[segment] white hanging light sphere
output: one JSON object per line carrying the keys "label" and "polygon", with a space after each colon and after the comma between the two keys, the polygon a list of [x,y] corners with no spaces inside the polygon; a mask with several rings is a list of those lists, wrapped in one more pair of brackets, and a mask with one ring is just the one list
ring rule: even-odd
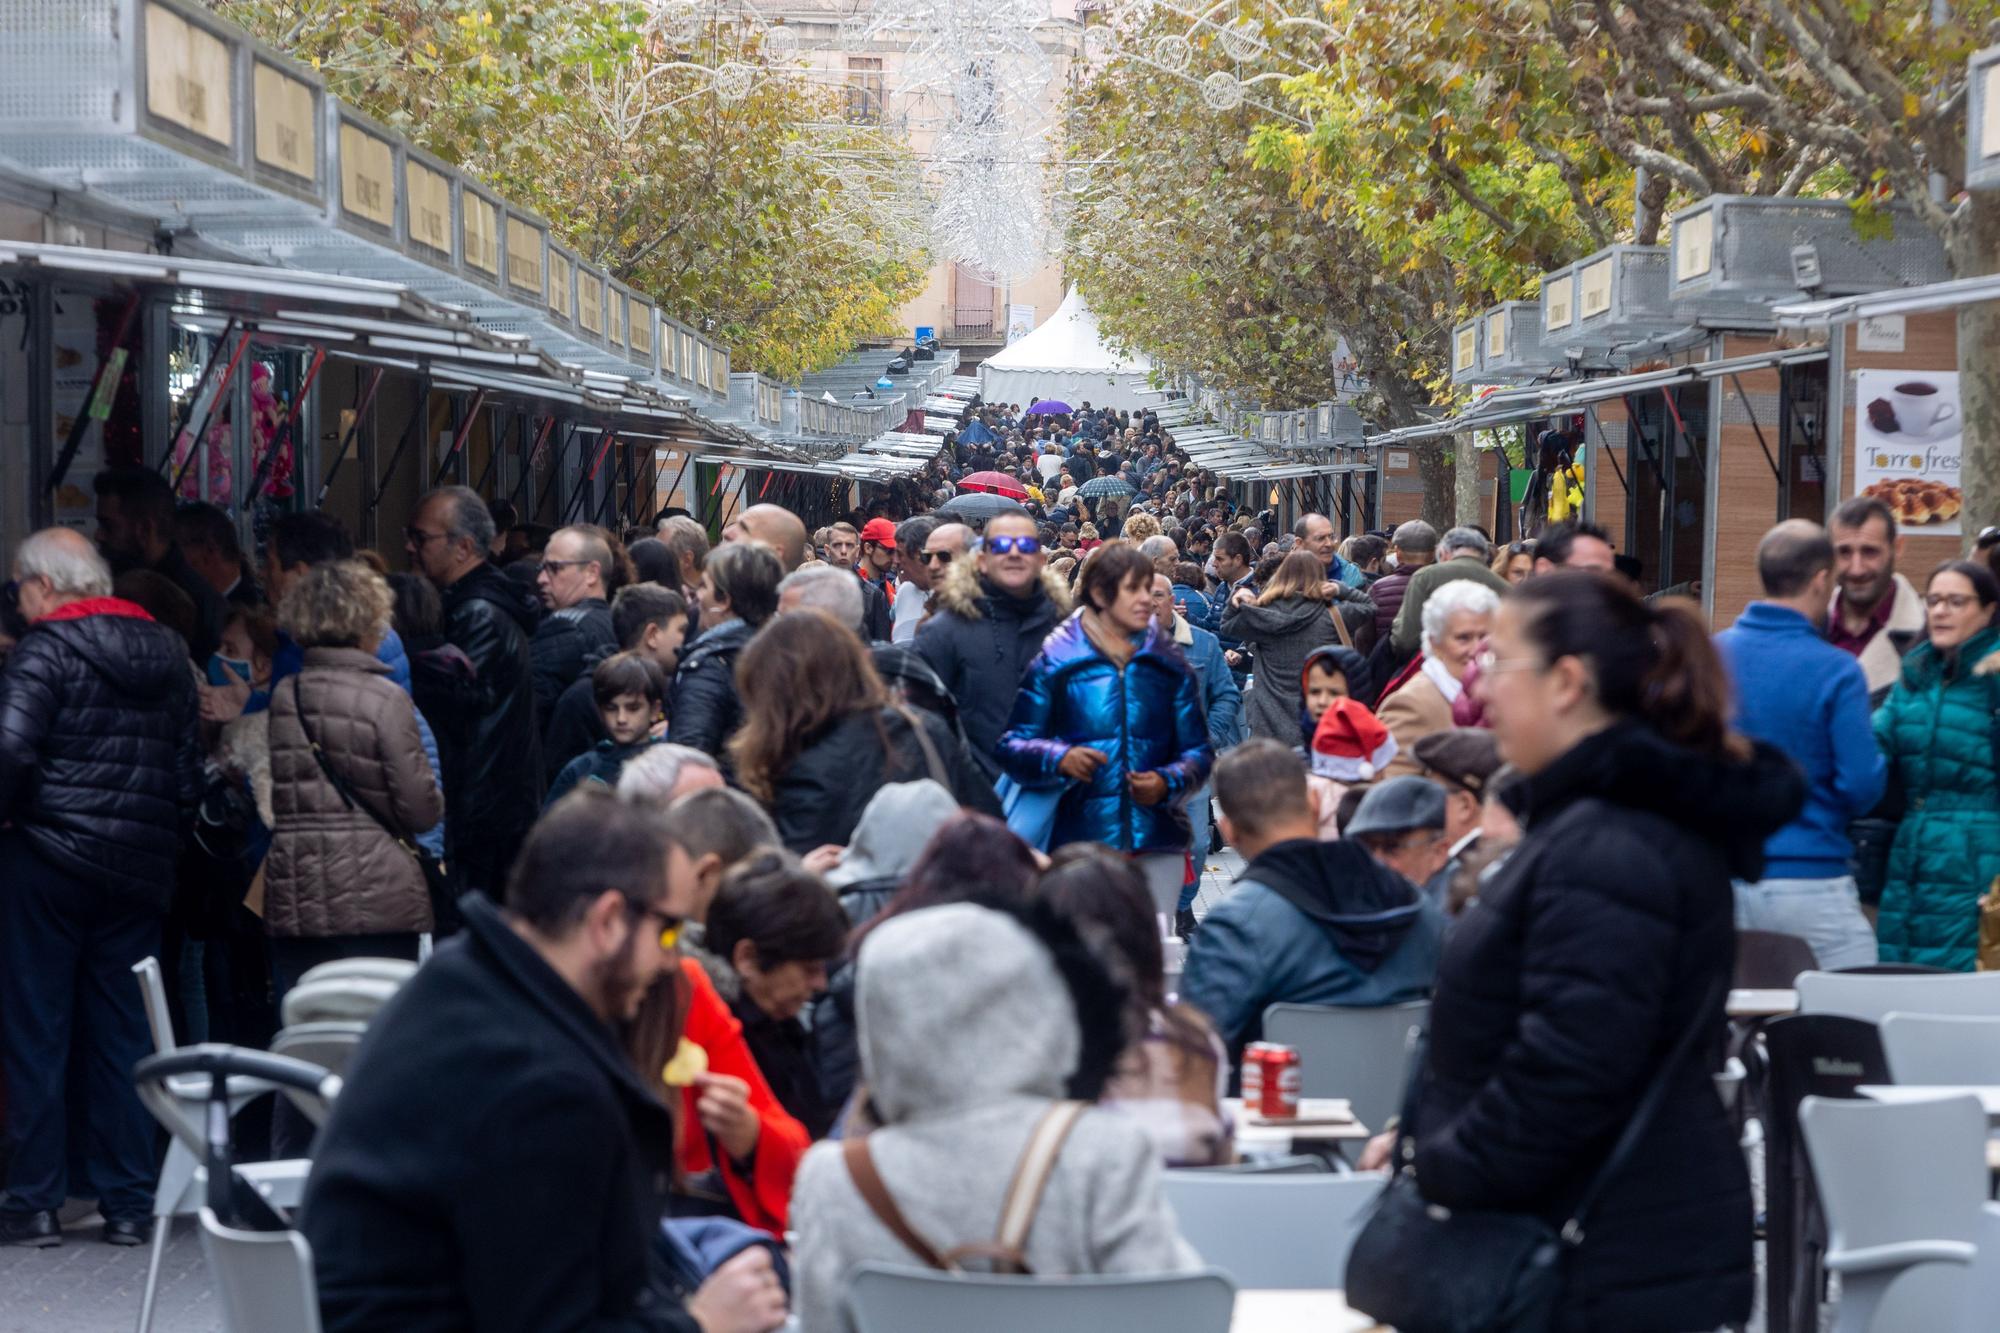
{"label": "white hanging light sphere", "polygon": [[1175,74],[1185,72],[1190,66],[1193,56],[1192,46],[1183,35],[1166,35],[1155,40],[1153,54],[1156,62]]}
{"label": "white hanging light sphere", "polygon": [[1262,41],[1253,24],[1247,19],[1240,19],[1221,30],[1220,42],[1229,59],[1241,62],[1252,59],[1262,47]]}
{"label": "white hanging light sphere", "polygon": [[736,61],[729,61],[717,67],[711,75],[713,89],[720,100],[730,104],[740,103],[749,95],[755,83],[756,71],[749,65]]}
{"label": "white hanging light sphere", "polygon": [[1233,110],[1242,104],[1244,96],[1242,84],[1231,74],[1226,71],[1216,71],[1205,78],[1202,83],[1202,97],[1205,104],[1212,109],[1218,111]]}
{"label": "white hanging light sphere", "polygon": [[1118,34],[1111,26],[1099,24],[1086,29],[1082,43],[1083,55],[1091,62],[1107,62],[1117,56],[1119,45]]}
{"label": "white hanging light sphere", "polygon": [[799,39],[796,29],[782,25],[766,29],[762,39],[762,50],[768,60],[779,63],[789,62],[797,56],[799,49]]}

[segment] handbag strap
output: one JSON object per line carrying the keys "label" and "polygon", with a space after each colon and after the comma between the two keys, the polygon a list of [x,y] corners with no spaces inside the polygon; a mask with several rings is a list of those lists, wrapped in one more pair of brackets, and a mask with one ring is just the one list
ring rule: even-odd
{"label": "handbag strap", "polygon": [[349,809],[358,809],[404,850],[413,856],[418,856],[418,851],[413,843],[385,820],[355,792],[351,785],[338,773],[314,736],[300,697],[300,680],[303,672],[291,676],[296,720],[323,775]]}
{"label": "handbag strap", "polygon": [[1060,1101],[1043,1115],[1031,1134],[1011,1181],[1003,1205],[995,1240],[1004,1249],[1018,1253],[1023,1249],[1051,1175],[1067,1138],[1085,1109],[1085,1104],[1078,1101]]}
{"label": "handbag strap", "polygon": [[842,1156],[853,1183],[865,1202],[883,1224],[906,1248],[932,1268],[948,1271],[949,1267],[942,1255],[910,1225],[884,1183],[873,1161],[866,1136],[846,1139],[842,1145]]}
{"label": "handbag strap", "polygon": [[1351,633],[1345,623],[1344,617],[1341,611],[1340,603],[1336,601],[1329,608],[1330,613],[1338,638],[1342,645],[1351,650],[1355,649],[1355,644]]}
{"label": "handbag strap", "polygon": [[898,714],[913,733],[923,754],[929,776],[948,791],[953,791],[953,786],[941,756],[921,719],[908,707],[899,703],[893,703],[889,706]]}

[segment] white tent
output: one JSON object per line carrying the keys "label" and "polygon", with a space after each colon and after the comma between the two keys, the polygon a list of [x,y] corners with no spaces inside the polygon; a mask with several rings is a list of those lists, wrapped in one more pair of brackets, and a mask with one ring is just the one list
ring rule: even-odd
{"label": "white tent", "polygon": [[982,393],[987,402],[1018,402],[1024,409],[1036,400],[1054,398],[1079,408],[1086,399],[1094,406],[1136,409],[1157,404],[1157,395],[1147,396],[1149,360],[1141,355],[1120,354],[1105,345],[1096,318],[1073,285],[1058,310],[1030,333],[986,360],[979,369]]}

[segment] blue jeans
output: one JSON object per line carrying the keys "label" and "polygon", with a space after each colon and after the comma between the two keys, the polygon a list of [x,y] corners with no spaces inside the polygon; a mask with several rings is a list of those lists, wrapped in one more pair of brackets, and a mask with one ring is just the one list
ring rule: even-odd
{"label": "blue jeans", "polygon": [[1753,883],[1737,881],[1734,885],[1736,927],[1795,935],[1808,941],[1821,968],[1829,970],[1874,964],[1879,960],[1875,934],[1861,911],[1855,879],[1849,875],[1822,879],[1767,879]]}
{"label": "blue jeans", "polygon": [[[59,1209],[75,1183],[68,1178],[70,1124],[88,1128],[82,1158],[106,1219],[144,1222],[150,1214],[156,1166],[153,1121],[139,1101],[132,1079],[132,1067],[154,1049],[133,966],[160,949],[163,912],[66,873],[33,851],[23,833],[0,832],[0,1047],[7,1083],[7,1131],[15,1149],[9,1172],[9,1212]],[[85,1099],[82,1116],[69,1116],[66,1098],[74,1085]],[[75,1084],[67,1077],[72,1055],[85,1064]]]}
{"label": "blue jeans", "polygon": [[1178,903],[1177,911],[1191,910],[1198,894],[1206,856],[1210,845],[1210,788],[1205,784],[1188,799],[1185,807],[1190,823],[1192,834],[1193,881],[1183,886]]}

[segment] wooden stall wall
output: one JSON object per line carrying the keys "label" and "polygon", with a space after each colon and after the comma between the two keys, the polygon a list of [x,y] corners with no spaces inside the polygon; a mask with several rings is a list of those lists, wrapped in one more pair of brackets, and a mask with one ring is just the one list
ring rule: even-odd
{"label": "wooden stall wall", "polygon": [[1628,490],[1630,467],[1626,440],[1629,420],[1623,401],[1615,399],[1594,404],[1594,421],[1585,422],[1590,448],[1587,452],[1585,483],[1593,502],[1592,521],[1607,532],[1614,549],[1622,552],[1628,549],[1626,529],[1629,500]]}
{"label": "wooden stall wall", "polygon": [[[1777,520],[1778,482],[1774,467],[1779,456],[1780,372],[1775,366],[1719,380],[1721,409],[1715,458],[1718,475],[1714,519],[1714,595],[1710,613],[1711,625],[1718,630],[1732,624],[1747,604],[1761,595],[1755,564],[1756,546]],[[1771,350],[1776,345],[1770,336],[1758,334],[1724,334],[1720,357],[1733,357]]]}

